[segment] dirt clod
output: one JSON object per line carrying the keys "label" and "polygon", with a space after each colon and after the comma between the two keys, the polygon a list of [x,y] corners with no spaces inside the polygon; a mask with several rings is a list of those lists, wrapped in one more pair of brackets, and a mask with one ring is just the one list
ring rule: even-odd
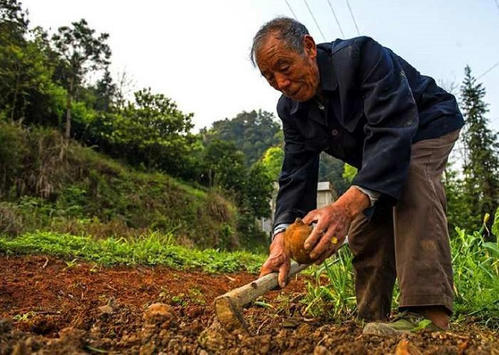
{"label": "dirt clod", "polygon": [[319,345],[315,347],[314,350],[313,354],[316,355],[325,355],[329,354],[329,352],[325,346],[324,346]]}
{"label": "dirt clod", "polygon": [[397,345],[396,349],[395,350],[395,355],[420,355],[421,353],[418,348],[411,343],[407,340],[406,339],[402,339]]}
{"label": "dirt clod", "polygon": [[176,315],[172,306],[162,303],[155,303],[150,305],[147,309],[144,314],[144,320],[149,323],[157,323],[170,322],[176,319]]}
{"label": "dirt clod", "polygon": [[214,321],[209,327],[202,331],[197,339],[197,341],[202,348],[206,350],[214,352],[222,350],[224,348],[225,338],[227,337],[227,333],[223,327],[222,327],[218,321]]}
{"label": "dirt clod", "polygon": [[112,314],[114,310],[110,305],[106,304],[106,305],[98,307],[98,309],[101,313],[102,314]]}

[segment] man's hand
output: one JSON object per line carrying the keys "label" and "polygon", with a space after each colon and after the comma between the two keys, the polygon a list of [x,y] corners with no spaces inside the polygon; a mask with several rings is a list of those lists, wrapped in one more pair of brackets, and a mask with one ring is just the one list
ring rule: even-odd
{"label": "man's hand", "polygon": [[351,187],[335,202],[331,205],[318,209],[310,211],[303,219],[303,223],[310,224],[316,221],[316,225],[310,235],[306,240],[304,246],[306,250],[310,250],[310,257],[316,260],[316,264],[320,264],[326,259],[337,251],[344,241],[353,218],[370,205],[369,197],[355,187]]}
{"label": "man's hand", "polygon": [[333,204],[319,209],[310,211],[303,219],[303,223],[310,224],[316,221],[316,224],[310,235],[306,240],[304,246],[307,251],[310,251],[310,257],[317,260],[314,262],[318,265],[337,251],[344,241],[351,223],[352,219],[345,209],[339,206]]}
{"label": "man's hand", "polygon": [[290,257],[286,254],[284,246],[284,231],[276,235],[270,247],[270,251],[269,256],[265,262],[262,266],[261,271],[259,277],[262,277],[272,272],[278,271],[279,273],[278,277],[279,287],[284,288],[287,283],[287,279],[290,268]]}

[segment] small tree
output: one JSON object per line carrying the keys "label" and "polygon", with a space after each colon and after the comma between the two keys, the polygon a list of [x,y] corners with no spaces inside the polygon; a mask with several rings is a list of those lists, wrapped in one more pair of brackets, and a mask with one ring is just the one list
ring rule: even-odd
{"label": "small tree", "polygon": [[460,178],[456,170],[454,170],[451,162],[449,162],[446,167],[443,174],[443,183],[445,188],[447,204],[447,210],[446,212],[448,223],[450,233],[454,233],[455,227],[458,227],[467,229],[472,228],[473,224],[470,219],[471,211],[464,197],[464,186],[462,178]]}
{"label": "small tree", "polygon": [[76,98],[78,88],[82,83],[89,72],[107,69],[111,53],[110,48],[106,42],[109,36],[107,33],[95,34],[95,30],[89,28],[87,23],[83,18],[78,22],[73,22],[72,27],[64,26],[59,28],[57,34],[52,35],[52,40],[56,51],[62,60],[63,66],[61,69],[61,75],[65,86],[68,93],[66,107],[66,118],[65,137],[69,139],[71,130],[71,116],[72,102]]}
{"label": "small tree", "polygon": [[246,166],[249,167],[257,161],[258,161],[267,148],[282,143],[282,138],[279,133],[281,129],[279,124],[275,119],[273,113],[261,110],[248,112],[244,111],[236,115],[236,117],[213,122],[212,127],[208,130],[203,131],[207,140],[216,139],[234,142],[237,149],[243,152],[246,158]]}
{"label": "small tree", "polygon": [[102,77],[96,84],[92,89],[96,97],[95,99],[94,108],[99,111],[109,112],[110,110],[117,92],[117,87],[112,78],[110,73],[108,69],[106,68]]}
{"label": "small tree", "polygon": [[284,157],[284,153],[283,149],[279,146],[275,146],[267,149],[264,154],[262,158],[261,162],[267,171],[268,175],[271,177],[272,181],[278,181],[279,175],[281,171],[282,166]]}
{"label": "small tree", "polygon": [[488,127],[488,120],[485,115],[488,111],[487,104],[483,101],[485,90],[481,83],[477,83],[476,79],[472,76],[470,67],[465,67],[465,78],[461,87],[461,107],[465,117],[466,125],[462,134],[466,157],[464,165],[464,197],[469,210],[474,212],[472,219],[474,228],[478,227],[485,213],[494,214],[499,204],[499,146],[496,133],[492,132]]}
{"label": "small tree", "polygon": [[244,197],[246,187],[247,175],[248,171],[244,163],[244,154],[236,148],[234,143],[215,139],[207,145],[203,159],[206,166],[206,170],[208,177],[208,182],[209,186],[217,186],[227,191],[232,192],[239,201]]}
{"label": "small tree", "polygon": [[128,161],[134,164],[142,164],[151,169],[159,169],[177,176],[186,170],[186,158],[194,147],[195,138],[190,132],[193,126],[192,121],[192,114],[187,114],[179,110],[175,102],[162,94],[155,94],[149,89],[143,89],[134,93],[135,97],[135,102],[128,102],[126,106],[107,118],[102,122],[103,127],[96,135],[101,135],[100,140],[107,142],[113,147],[113,155],[118,156],[125,155]]}
{"label": "small tree", "polygon": [[11,33],[17,33],[18,39],[21,40],[28,29],[29,22],[27,17],[27,13],[22,9],[22,4],[16,0],[0,0],[0,27],[2,30],[1,35],[5,35],[9,30]]}
{"label": "small tree", "polygon": [[256,218],[265,217],[269,217],[271,212],[270,207],[270,200],[272,197],[273,186],[272,182],[272,178],[269,174],[265,166],[260,162],[256,162],[251,168],[248,175],[248,179],[246,191],[247,198],[253,215]]}

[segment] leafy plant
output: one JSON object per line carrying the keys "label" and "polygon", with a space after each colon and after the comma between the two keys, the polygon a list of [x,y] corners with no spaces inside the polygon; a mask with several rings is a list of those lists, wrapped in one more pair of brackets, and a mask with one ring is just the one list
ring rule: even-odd
{"label": "leafy plant", "polygon": [[[451,240],[452,261],[454,273],[455,307],[454,318],[473,317],[478,321],[493,328],[499,328],[499,300],[497,296],[499,292],[499,241],[491,242],[485,242],[482,235],[487,223],[486,215],[481,229],[468,234],[464,229],[456,228],[456,237]],[[322,316],[335,319],[341,319],[352,316],[356,308],[353,281],[353,274],[351,262],[352,256],[348,250],[341,249],[336,258],[327,260],[322,266],[316,268],[312,274],[314,280],[307,282],[307,295],[302,301],[305,305],[305,311],[314,316]],[[499,218],[496,218],[491,230],[497,231],[499,227]],[[394,307],[399,294],[398,286],[394,291]],[[497,216],[499,211],[495,211]]]}
{"label": "leafy plant", "polygon": [[[485,242],[482,236],[482,232],[486,225],[486,219],[480,231],[469,233],[462,229],[456,228],[457,235],[451,242],[453,257],[454,278],[456,299],[455,300],[455,308],[456,314],[476,317],[485,323],[495,327],[499,327],[499,300],[497,296],[499,293],[499,242]],[[497,229],[497,219],[493,227]]]}

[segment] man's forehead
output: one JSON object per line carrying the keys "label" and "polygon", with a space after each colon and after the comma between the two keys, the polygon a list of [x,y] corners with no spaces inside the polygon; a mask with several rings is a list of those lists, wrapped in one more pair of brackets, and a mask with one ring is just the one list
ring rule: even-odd
{"label": "man's forehead", "polygon": [[275,33],[273,34],[271,33],[265,38],[261,46],[260,45],[260,50],[264,49],[265,50],[277,50],[288,51],[292,51],[283,39],[279,37],[279,35]]}
{"label": "man's forehead", "polygon": [[284,41],[278,38],[274,35],[269,35],[269,36],[262,45],[259,49],[256,54],[257,59],[262,59],[269,60],[273,62],[276,62],[290,58],[296,52],[289,48]]}

